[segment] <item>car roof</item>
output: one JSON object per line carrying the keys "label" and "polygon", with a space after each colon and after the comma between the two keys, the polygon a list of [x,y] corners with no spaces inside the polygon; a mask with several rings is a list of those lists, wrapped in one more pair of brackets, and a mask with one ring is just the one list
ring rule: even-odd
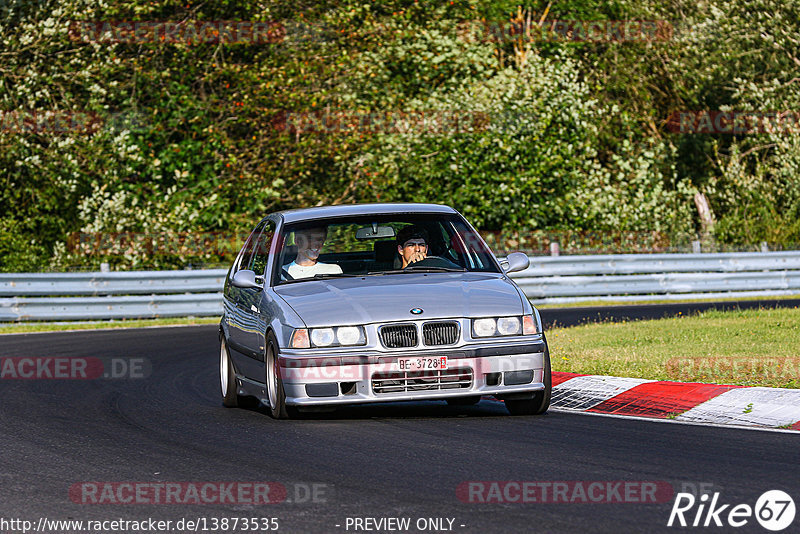
{"label": "car roof", "polygon": [[334,217],[340,217],[361,215],[384,214],[434,213],[457,213],[455,209],[445,205],[420,203],[366,203],[362,204],[352,204],[295,209],[278,212],[283,218],[285,223],[290,223]]}

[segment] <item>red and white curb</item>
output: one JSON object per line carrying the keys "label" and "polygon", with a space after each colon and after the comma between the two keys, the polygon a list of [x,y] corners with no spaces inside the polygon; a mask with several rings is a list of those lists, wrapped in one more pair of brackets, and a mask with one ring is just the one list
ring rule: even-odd
{"label": "red and white curb", "polygon": [[790,389],[660,381],[620,377],[554,372],[552,376],[553,384],[551,406],[558,409],[582,412],[644,417],[705,424],[751,426],[767,428],[787,428],[800,431],[800,389]]}

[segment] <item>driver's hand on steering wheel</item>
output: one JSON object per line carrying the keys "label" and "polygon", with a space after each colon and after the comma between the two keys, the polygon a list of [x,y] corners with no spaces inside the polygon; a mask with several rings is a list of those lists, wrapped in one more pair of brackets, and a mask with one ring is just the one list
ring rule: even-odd
{"label": "driver's hand on steering wheel", "polygon": [[424,259],[427,257],[427,249],[421,249],[423,250],[419,250],[415,251],[409,259],[408,263],[411,264],[415,263]]}

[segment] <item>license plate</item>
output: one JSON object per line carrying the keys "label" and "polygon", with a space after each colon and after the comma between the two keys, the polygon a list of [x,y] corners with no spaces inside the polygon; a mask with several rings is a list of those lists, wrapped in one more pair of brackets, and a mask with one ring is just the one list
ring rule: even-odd
{"label": "license plate", "polygon": [[439,356],[436,357],[398,358],[397,362],[399,371],[416,371],[439,370],[446,370],[448,366],[447,356]]}

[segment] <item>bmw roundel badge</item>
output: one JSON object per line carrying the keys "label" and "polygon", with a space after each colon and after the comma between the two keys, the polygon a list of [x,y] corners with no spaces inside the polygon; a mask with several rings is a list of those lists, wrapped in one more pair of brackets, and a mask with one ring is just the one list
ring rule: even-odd
{"label": "bmw roundel badge", "polygon": [[420,308],[413,308],[409,311],[413,314],[418,315],[423,313],[423,310]]}

